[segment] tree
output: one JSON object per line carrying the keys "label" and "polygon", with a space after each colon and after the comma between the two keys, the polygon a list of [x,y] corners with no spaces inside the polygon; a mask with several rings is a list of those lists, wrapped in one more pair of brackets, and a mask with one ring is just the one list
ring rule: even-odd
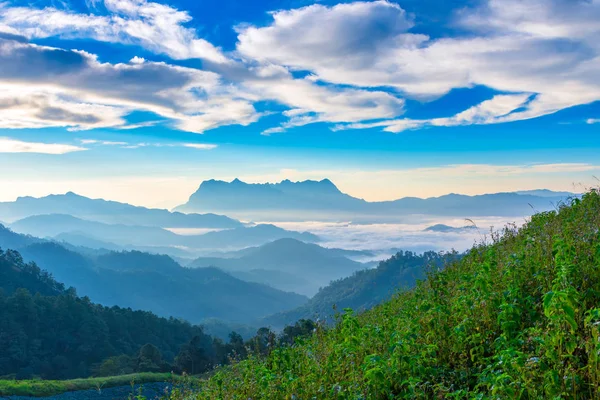
{"label": "tree", "polygon": [[175,360],[175,365],[179,371],[194,375],[206,371],[211,365],[210,360],[205,356],[205,352],[201,345],[201,339],[199,336],[195,336],[185,345],[181,349]]}
{"label": "tree", "polygon": [[163,365],[162,354],[158,348],[152,344],[148,343],[141,347],[136,361],[136,372],[161,372]]}
{"label": "tree", "polygon": [[309,319],[301,319],[294,325],[286,326],[280,338],[280,344],[293,345],[296,339],[302,337],[308,336],[313,333],[316,328],[315,322]]}

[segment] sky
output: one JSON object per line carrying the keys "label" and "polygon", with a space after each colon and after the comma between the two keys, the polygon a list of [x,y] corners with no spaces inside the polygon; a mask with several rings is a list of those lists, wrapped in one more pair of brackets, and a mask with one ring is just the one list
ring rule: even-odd
{"label": "sky", "polygon": [[9,0],[0,4],[0,201],[11,201],[20,196],[68,192],[155,207],[173,207],[184,202],[204,179],[240,179],[250,182],[330,178],[344,192],[373,201],[412,196],[427,197],[453,193],[473,194],[542,188],[577,191],[597,185],[600,174],[600,22],[600,0],[404,0],[398,1],[210,0]]}

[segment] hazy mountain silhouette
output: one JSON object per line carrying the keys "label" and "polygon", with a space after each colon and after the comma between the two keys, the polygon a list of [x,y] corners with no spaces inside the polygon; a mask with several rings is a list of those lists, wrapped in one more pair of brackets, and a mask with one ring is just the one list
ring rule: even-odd
{"label": "hazy mountain silhouette", "polygon": [[141,252],[110,252],[93,257],[80,254],[54,242],[41,240],[16,234],[0,226],[0,248],[7,249],[9,244],[20,244],[24,247],[16,247],[26,261],[34,261],[65,285],[74,287],[80,295],[89,297],[95,302],[109,306],[116,305],[151,311],[162,316],[175,316],[194,322],[199,322],[206,318],[217,318],[222,320],[249,323],[273,313],[297,307],[307,301],[306,297],[293,293],[281,291],[265,285],[243,281],[217,268],[206,268],[190,269],[182,267],[168,256],[154,255]]}
{"label": "hazy mountain silhouette", "polygon": [[354,198],[341,192],[330,180],[294,182],[287,180],[273,184],[249,184],[236,179],[230,183],[217,180],[204,181],[196,192],[192,195],[187,203],[176,208],[177,211],[192,212],[197,209],[216,209],[236,211],[241,210],[324,210],[351,209],[358,210],[367,203],[363,200]]}
{"label": "hazy mountain silhouette", "polygon": [[306,243],[293,239],[281,239],[258,247],[246,249],[237,252],[238,257],[223,258],[213,257],[200,257],[187,266],[194,268],[213,266],[229,271],[235,276],[250,281],[264,283],[283,290],[289,290],[310,296],[314,295],[320,287],[325,286],[332,280],[348,276],[358,270],[366,268],[364,264],[349,259],[340,255],[342,251],[338,249],[327,249],[314,244]]}
{"label": "hazy mountain silhouette", "polygon": [[559,192],[546,189],[535,189],[537,190],[532,190],[516,191],[515,193],[522,195],[531,195],[541,197],[568,197],[573,196],[573,192],[559,191]]}
{"label": "hazy mountain silhouette", "polygon": [[571,193],[540,190],[510,193],[501,193],[472,196],[453,194],[423,199],[412,197],[407,197],[392,201],[370,202],[342,193],[330,180],[294,182],[287,180],[272,184],[248,184],[237,179],[231,182],[212,180],[202,182],[198,190],[192,194],[187,203],[175,208],[179,211],[190,212],[224,212],[235,216],[254,219],[309,219],[324,220],[348,218],[355,222],[388,221],[404,215],[421,214],[444,216],[513,216],[531,214],[535,210],[547,210],[553,208],[556,203],[571,195]]}
{"label": "hazy mountain silhouette", "polygon": [[424,231],[430,232],[451,233],[449,232],[456,233],[467,232],[477,228],[476,227],[471,225],[470,226],[456,227],[451,226],[443,224],[435,224],[437,225],[430,226],[424,229]]}
{"label": "hazy mountain silhouette", "polygon": [[118,202],[99,199],[92,199],[69,192],[63,195],[51,195],[39,198],[29,197],[19,197],[15,202],[0,202],[0,219],[7,221],[13,221],[30,216],[44,214],[67,214],[84,219],[112,224],[121,224],[170,228],[233,228],[243,226],[241,222],[221,215],[209,214],[184,214],[161,209],[151,209]]}
{"label": "hazy mountain silhouette", "polygon": [[68,241],[68,237],[75,237],[78,245],[89,247],[95,243],[104,248],[106,243],[111,244],[118,243],[118,246],[126,248],[145,246],[148,251],[150,246],[169,247],[184,246],[188,252],[204,249],[238,249],[250,246],[255,246],[282,238],[294,238],[305,241],[312,242],[320,240],[317,236],[306,232],[300,232],[290,231],[268,224],[214,231],[199,235],[180,235],[159,227],[125,225],[121,224],[109,224],[93,221],[84,220],[70,215],[57,214],[29,216],[10,225],[16,232]]}
{"label": "hazy mountain silhouette", "polygon": [[295,310],[285,311],[269,317],[260,322],[278,328],[303,318],[327,320],[331,321],[336,309],[340,312],[345,308],[351,308],[358,312],[366,310],[388,299],[395,293],[401,290],[411,288],[415,285],[417,281],[425,278],[429,267],[442,267],[446,259],[454,259],[456,255],[442,256],[434,252],[426,252],[422,254],[400,251],[389,259],[380,262],[376,268],[358,271],[351,276],[332,282],[327,286],[323,288],[310,300]]}

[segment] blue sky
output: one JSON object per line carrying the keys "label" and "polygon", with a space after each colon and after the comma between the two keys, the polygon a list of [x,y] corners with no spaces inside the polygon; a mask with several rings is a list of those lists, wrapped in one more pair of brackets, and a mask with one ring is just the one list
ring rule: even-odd
{"label": "blue sky", "polygon": [[240,178],[254,182],[331,178],[343,191],[374,201],[408,196],[434,196],[452,192],[472,194],[545,187],[558,190],[580,190],[597,183],[594,177],[600,175],[600,14],[599,0],[345,1],[158,1],[141,0],[15,1],[0,2],[0,182],[3,186],[0,201],[67,191],[152,206],[172,207],[183,202],[202,180]]}

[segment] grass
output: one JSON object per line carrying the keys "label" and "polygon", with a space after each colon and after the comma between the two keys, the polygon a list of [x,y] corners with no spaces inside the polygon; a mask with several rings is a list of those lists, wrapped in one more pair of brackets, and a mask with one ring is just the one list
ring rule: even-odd
{"label": "grass", "polygon": [[67,392],[92,389],[100,390],[112,387],[125,386],[133,384],[140,384],[156,382],[171,382],[176,381],[181,378],[170,373],[139,373],[134,374],[110,377],[90,378],[59,381],[41,380],[0,380],[0,396],[21,396],[40,397],[51,396]]}
{"label": "grass", "polygon": [[258,399],[585,399],[600,399],[600,192],[592,190],[580,199],[574,199],[556,211],[539,213],[520,229],[510,226],[472,248],[464,258],[431,275],[413,290],[403,293],[369,311],[357,316],[348,310],[333,329],[319,329],[312,337],[293,346],[275,349],[266,357],[254,357],[220,370],[202,383],[197,391],[173,392],[170,400],[207,399],[237,400]]}

